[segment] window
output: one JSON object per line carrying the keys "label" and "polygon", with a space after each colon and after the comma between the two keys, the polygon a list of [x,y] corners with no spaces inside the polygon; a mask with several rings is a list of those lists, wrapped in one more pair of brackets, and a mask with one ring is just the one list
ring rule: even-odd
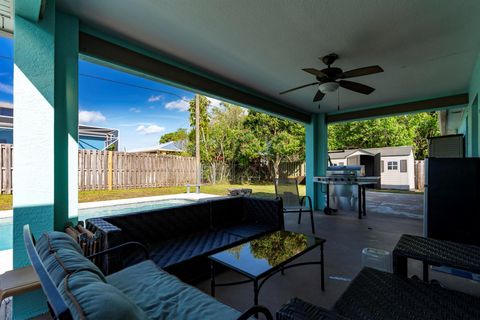
{"label": "window", "polygon": [[387,164],[387,170],[398,170],[398,162],[396,161],[388,161]]}
{"label": "window", "polygon": [[407,172],[407,160],[400,160],[400,172]]}
{"label": "window", "polygon": [[381,165],[380,163],[381,169],[382,174],[384,171],[384,162],[385,161],[381,160]]}

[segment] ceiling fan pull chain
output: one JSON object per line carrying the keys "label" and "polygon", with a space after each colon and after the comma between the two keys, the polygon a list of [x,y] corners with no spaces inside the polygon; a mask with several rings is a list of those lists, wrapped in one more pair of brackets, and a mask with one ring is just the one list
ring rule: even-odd
{"label": "ceiling fan pull chain", "polygon": [[339,112],[340,108],[340,90],[337,90],[338,94],[337,105],[337,109]]}

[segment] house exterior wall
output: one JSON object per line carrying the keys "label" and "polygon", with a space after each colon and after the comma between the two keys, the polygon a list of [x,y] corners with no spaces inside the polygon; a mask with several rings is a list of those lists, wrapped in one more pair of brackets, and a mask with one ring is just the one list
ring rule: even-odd
{"label": "house exterior wall", "polygon": [[94,150],[103,150],[105,147],[106,139],[102,137],[93,137],[89,136],[79,135],[79,149]]}

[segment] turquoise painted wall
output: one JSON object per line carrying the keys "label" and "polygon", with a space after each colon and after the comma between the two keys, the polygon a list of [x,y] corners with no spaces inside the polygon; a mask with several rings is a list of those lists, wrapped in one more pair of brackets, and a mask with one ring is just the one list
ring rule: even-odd
{"label": "turquoise painted wall", "polygon": [[480,54],[473,69],[469,87],[469,103],[465,110],[458,132],[465,135],[466,157],[476,157],[480,156],[480,132],[479,128],[480,126],[479,105],[478,98],[480,90]]}
{"label": "turquoise painted wall", "polygon": [[[15,189],[13,200],[13,267],[18,268],[29,264],[22,237],[24,224],[29,224],[35,237],[39,237],[44,230],[63,229],[70,210],[76,210],[77,202],[77,166],[78,104],[78,22],[76,18],[57,12],[54,0],[48,0],[46,6],[44,17],[37,22],[26,19],[19,15],[15,15],[14,54],[14,136],[15,146],[14,150],[15,168],[13,172],[13,182]],[[46,311],[45,297],[40,291],[14,297],[14,319],[30,318]],[[17,0],[14,5],[35,5],[35,1]]]}
{"label": "turquoise painted wall", "polygon": [[480,134],[479,125],[480,127],[479,105],[478,98],[480,90],[480,55],[478,55],[476,63],[472,75],[469,87],[469,104],[466,110],[466,116],[463,121],[462,128],[465,127],[465,131],[467,134],[466,142],[467,150],[467,156],[472,157],[476,157],[480,156],[479,152],[480,148]]}
{"label": "turquoise painted wall", "polygon": [[313,182],[313,176],[325,176],[328,160],[328,136],[326,120],[326,115],[322,113],[312,115],[310,123],[305,125],[306,130],[306,194],[313,200],[313,205],[316,210],[323,209],[325,204],[325,194],[321,192],[321,185]]}

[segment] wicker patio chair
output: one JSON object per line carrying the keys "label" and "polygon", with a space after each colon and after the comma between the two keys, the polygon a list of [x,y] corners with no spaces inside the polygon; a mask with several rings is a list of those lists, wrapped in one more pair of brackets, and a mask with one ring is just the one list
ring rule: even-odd
{"label": "wicker patio chair", "polygon": [[[298,180],[295,178],[283,178],[281,179],[275,179],[275,190],[276,196],[282,199],[283,203],[283,209],[284,213],[297,212],[299,213],[298,220],[298,224],[300,224],[303,211],[304,212],[309,212],[310,214],[311,225],[312,233],[315,233],[315,228],[314,224],[312,202],[310,197],[306,196],[300,197],[298,189]],[[306,202],[308,199],[308,207]]]}

